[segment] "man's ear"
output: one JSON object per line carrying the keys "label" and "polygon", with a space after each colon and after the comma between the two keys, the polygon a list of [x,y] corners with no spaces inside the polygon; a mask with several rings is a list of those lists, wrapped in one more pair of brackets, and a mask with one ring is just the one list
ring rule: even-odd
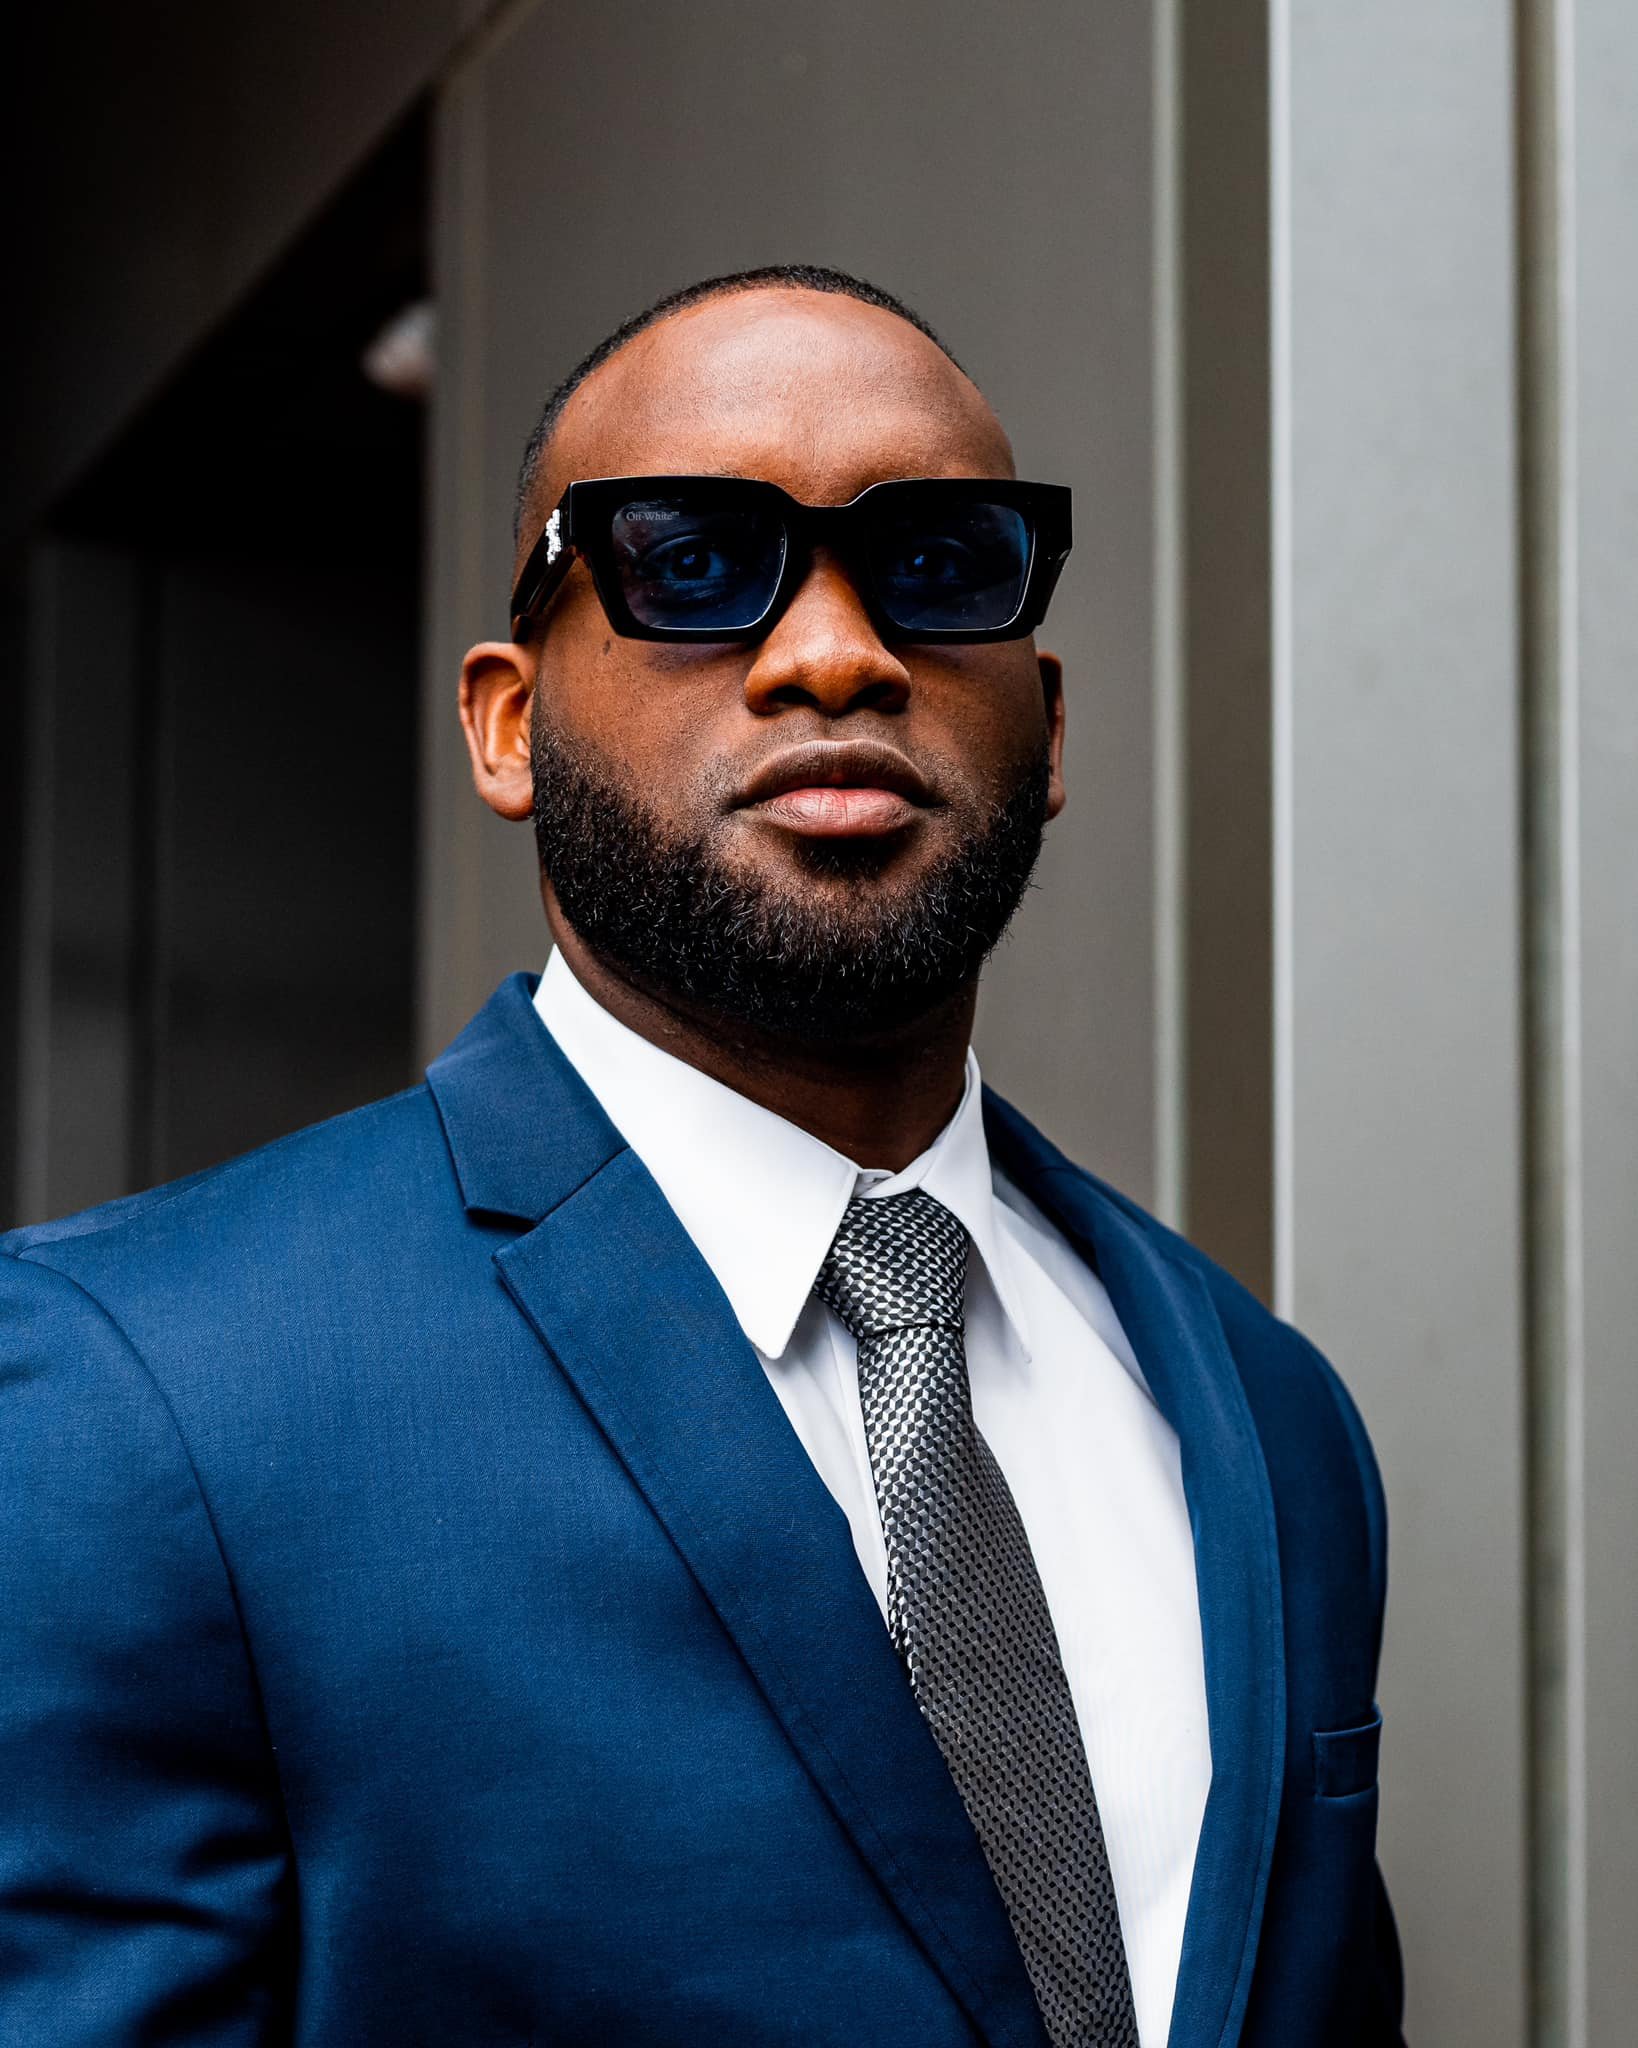
{"label": "man's ear", "polygon": [[478,794],[503,818],[520,822],[531,817],[533,796],[530,751],[530,723],[536,672],[531,652],[513,643],[485,642],[470,648],[461,667],[459,707]]}
{"label": "man's ear", "polygon": [[1056,818],[1066,803],[1066,791],[1063,776],[1063,757],[1065,718],[1062,662],[1055,654],[1040,652],[1037,656],[1042,684],[1049,739],[1049,788],[1047,802],[1047,818]]}

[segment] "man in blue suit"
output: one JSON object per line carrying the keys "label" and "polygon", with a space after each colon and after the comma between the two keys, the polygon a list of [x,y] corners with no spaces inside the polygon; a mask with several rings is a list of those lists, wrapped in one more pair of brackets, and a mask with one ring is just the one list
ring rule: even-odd
{"label": "man in blue suit", "polygon": [[1063,800],[1060,668],[1032,639],[1070,544],[1067,492],[1018,480],[994,415],[930,330],[889,296],[839,273],[794,268],[709,281],[628,322],[554,393],[525,459],[511,636],[470,651],[460,699],[478,790],[503,817],[534,821],[554,951],[544,977],[510,979],[415,1088],[192,1179],[5,1239],[0,1269],[0,2040],[28,2048],[764,2043],[1379,2048],[1400,2039],[1399,1953],[1374,1858],[1385,1517],[1365,1432],[1326,1361],[1212,1264],[983,1091],[969,1045],[977,982]]}

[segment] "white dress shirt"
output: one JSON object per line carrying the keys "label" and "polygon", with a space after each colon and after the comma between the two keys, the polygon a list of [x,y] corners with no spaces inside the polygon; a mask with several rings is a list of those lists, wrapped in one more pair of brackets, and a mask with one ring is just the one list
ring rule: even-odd
{"label": "white dress shirt", "polygon": [[1103,1285],[1042,1212],[991,1166],[981,1114],[979,1071],[970,1051],[962,1103],[933,1144],[901,1173],[859,1167],[821,1141],[633,1033],[594,1001],[555,951],[537,989],[536,1008],[551,1034],[650,1174],[715,1276],[813,1465],[847,1516],[860,1564],[885,1615],[886,1558],[860,1408],[854,1340],[811,1290],[850,1198],[923,1189],[956,1215],[972,1239],[966,1305],[966,1349],[974,1416],[1014,1495],[1048,1602],[1095,1787],[1127,1950],[1142,2048],[1162,2048],[1169,2030],[1187,1903],[1211,1768],[1192,1539],[1175,1434],[1155,1406]]}

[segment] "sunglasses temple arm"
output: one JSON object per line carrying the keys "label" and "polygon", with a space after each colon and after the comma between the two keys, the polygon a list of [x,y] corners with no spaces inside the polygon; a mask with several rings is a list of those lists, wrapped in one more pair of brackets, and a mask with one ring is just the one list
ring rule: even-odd
{"label": "sunglasses temple arm", "polygon": [[562,533],[566,508],[561,504],[552,514],[529,556],[513,592],[511,610],[513,639],[518,645],[525,642],[535,621],[541,616],[569,571],[575,551],[573,541]]}

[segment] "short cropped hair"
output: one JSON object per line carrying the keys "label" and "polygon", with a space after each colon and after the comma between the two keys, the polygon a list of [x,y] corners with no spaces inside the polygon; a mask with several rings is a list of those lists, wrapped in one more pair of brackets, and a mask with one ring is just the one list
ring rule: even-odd
{"label": "short cropped hair", "polygon": [[770,287],[786,287],[847,296],[902,318],[931,340],[958,369],[962,367],[942,339],[921,316],[890,292],[840,270],[818,265],[772,265],[722,275],[677,288],[629,318],[601,341],[563,378],[548,397],[525,448],[517,483],[514,511],[514,541],[518,538],[551,437],[568,402],[583,381],[636,336],[672,314],[711,299]]}

